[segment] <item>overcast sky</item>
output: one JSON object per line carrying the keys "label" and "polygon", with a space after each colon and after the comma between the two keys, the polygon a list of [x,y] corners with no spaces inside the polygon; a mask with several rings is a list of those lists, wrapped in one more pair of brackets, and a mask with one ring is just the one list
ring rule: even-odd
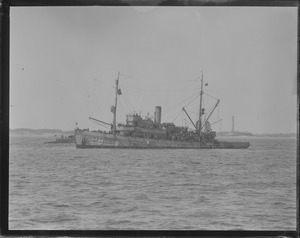
{"label": "overcast sky", "polygon": [[[231,118],[235,115],[235,130],[257,133],[281,133],[296,132],[297,102],[296,84],[297,86],[297,8],[282,7],[173,7],[43,7],[13,7],[11,11],[10,74],[10,128],[48,128],[68,130],[74,129],[77,121],[80,128],[103,129],[87,119],[91,116],[104,121],[111,122],[113,116],[109,109],[114,102],[114,88],[115,80],[120,71],[120,84],[123,94],[119,98],[117,122],[125,122],[126,113],[135,112],[152,117],[156,106],[162,106],[162,122],[173,122],[178,125],[189,125],[187,118],[180,113],[182,107],[189,103],[188,99],[199,92],[201,71],[207,84],[204,91],[213,97],[204,98],[204,106],[208,114],[215,101],[215,97],[220,99],[220,106],[216,111],[210,122],[216,121],[221,118],[222,122],[213,125],[216,131],[231,131]],[[196,121],[199,97],[186,108],[193,120]]]}

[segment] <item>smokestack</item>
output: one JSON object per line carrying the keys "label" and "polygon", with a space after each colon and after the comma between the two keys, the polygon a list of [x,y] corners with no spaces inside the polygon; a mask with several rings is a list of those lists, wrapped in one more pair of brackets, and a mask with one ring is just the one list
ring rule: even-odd
{"label": "smokestack", "polygon": [[232,116],[232,133],[234,133],[234,116]]}
{"label": "smokestack", "polygon": [[161,106],[156,106],[155,111],[155,120],[154,121],[159,124],[161,124],[161,109],[162,111]]}

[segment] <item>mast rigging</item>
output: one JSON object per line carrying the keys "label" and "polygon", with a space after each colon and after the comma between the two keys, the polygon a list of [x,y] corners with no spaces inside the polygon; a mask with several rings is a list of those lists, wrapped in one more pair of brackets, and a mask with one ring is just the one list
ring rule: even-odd
{"label": "mast rigging", "polygon": [[113,111],[113,134],[115,137],[116,133],[116,120],[117,104],[117,99],[118,95],[122,94],[121,93],[121,90],[119,88],[119,80],[120,72],[118,72],[118,76],[116,80],[115,96],[115,104],[112,111]]}
{"label": "mast rigging", "polygon": [[199,142],[201,142],[201,134],[202,124],[201,120],[202,112],[202,103],[203,87],[203,71],[201,71],[201,85],[200,96],[200,100],[199,115],[198,127],[199,135]]}

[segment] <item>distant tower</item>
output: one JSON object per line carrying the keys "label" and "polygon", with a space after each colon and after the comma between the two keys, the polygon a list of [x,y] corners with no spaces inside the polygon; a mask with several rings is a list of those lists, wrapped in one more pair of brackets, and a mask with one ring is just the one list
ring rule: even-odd
{"label": "distant tower", "polygon": [[232,131],[230,132],[234,133],[234,116],[232,116]]}

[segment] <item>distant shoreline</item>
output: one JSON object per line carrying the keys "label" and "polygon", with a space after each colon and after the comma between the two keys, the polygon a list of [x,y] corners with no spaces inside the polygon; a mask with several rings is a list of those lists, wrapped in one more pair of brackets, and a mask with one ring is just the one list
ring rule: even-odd
{"label": "distant shoreline", "polygon": [[235,133],[227,132],[217,132],[217,136],[222,137],[222,136],[227,137],[296,137],[297,135],[297,133],[269,133],[253,134],[249,132],[233,132]]}
{"label": "distant shoreline", "polygon": [[10,129],[9,132],[10,135],[28,135],[35,136],[42,135],[55,136],[59,137],[63,135],[65,136],[72,135],[74,134],[74,130],[66,131],[65,131],[58,129],[38,129],[22,128],[18,128],[16,129]]}
{"label": "distant shoreline", "polygon": [[[61,136],[62,135],[72,135],[74,134],[74,130],[62,131],[64,130],[56,129],[39,129],[21,128],[17,128],[15,129],[10,129],[9,132],[10,134],[25,135],[44,135],[44,134]],[[253,134],[249,132],[233,132],[235,133],[227,132],[217,132],[217,136],[220,137],[297,137],[297,133],[269,133]]]}

